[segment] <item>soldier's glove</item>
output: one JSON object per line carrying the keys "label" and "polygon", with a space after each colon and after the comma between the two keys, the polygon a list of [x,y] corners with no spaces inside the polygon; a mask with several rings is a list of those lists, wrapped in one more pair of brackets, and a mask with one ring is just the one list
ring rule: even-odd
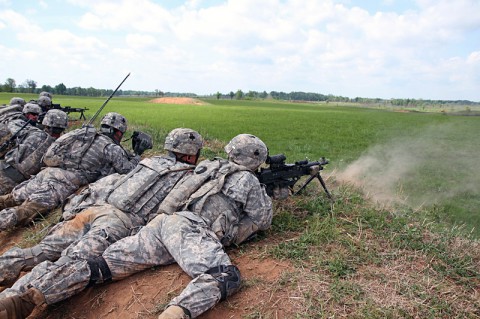
{"label": "soldier's glove", "polygon": [[132,148],[135,153],[135,154],[140,155],[147,149],[152,149],[153,145],[153,141],[151,136],[147,134],[140,131],[134,131],[132,135]]}

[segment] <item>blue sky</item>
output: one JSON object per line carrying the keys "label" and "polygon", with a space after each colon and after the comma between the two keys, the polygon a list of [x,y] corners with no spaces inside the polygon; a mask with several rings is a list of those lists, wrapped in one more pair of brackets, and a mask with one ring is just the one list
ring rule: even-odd
{"label": "blue sky", "polygon": [[63,83],[68,87],[114,88],[128,72],[132,72],[122,89],[151,90],[205,94],[235,91],[300,91],[356,97],[447,99],[480,101],[480,0],[389,0],[371,1],[349,0],[192,0],[188,1],[118,0],[58,0],[26,1],[0,0],[0,82],[13,77],[19,85],[29,79],[52,86]]}

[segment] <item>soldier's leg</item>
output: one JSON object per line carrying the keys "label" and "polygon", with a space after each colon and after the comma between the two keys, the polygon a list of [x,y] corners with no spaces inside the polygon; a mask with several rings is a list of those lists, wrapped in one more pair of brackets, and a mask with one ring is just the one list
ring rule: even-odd
{"label": "soldier's leg", "polygon": [[12,194],[17,202],[29,201],[41,204],[52,209],[62,204],[67,197],[76,191],[79,187],[83,185],[85,181],[80,180],[78,176],[74,172],[68,171],[58,168],[47,167],[29,180],[18,185],[12,190]]}
{"label": "soldier's leg", "polygon": [[32,221],[36,216],[45,214],[49,211],[55,207],[48,206],[43,203],[35,202],[26,200],[21,205],[4,209],[0,213],[0,232],[13,227],[25,225]]}
{"label": "soldier's leg", "polygon": [[164,317],[160,316],[159,318],[168,318],[169,312],[173,312],[179,308],[184,309],[184,313],[194,318],[211,308],[220,301],[235,293],[240,288],[240,273],[237,267],[233,266],[222,245],[212,231],[202,224],[174,214],[168,217],[162,228],[161,237],[166,247],[183,270],[194,278],[187,286],[182,293],[170,302]]}
{"label": "soldier's leg", "polygon": [[19,275],[22,270],[27,270],[32,268],[36,265],[48,259],[48,258],[43,252],[40,245],[36,245],[35,247],[22,249],[17,247],[14,247],[10,249],[2,255],[0,257],[0,285],[5,286],[9,285],[15,282]]}
{"label": "soldier's leg", "polygon": [[113,280],[118,280],[151,267],[161,265],[166,265],[175,262],[163,244],[160,239],[159,233],[166,215],[161,214],[152,220],[135,235],[124,238],[116,242],[106,249],[102,256],[111,273]]}
{"label": "soldier's leg", "polygon": [[7,176],[6,176],[2,170],[0,170],[0,195],[4,195],[9,194],[12,190],[18,183],[17,183]]}
{"label": "soldier's leg", "polygon": [[87,209],[76,215],[72,222],[78,219],[88,221],[80,223],[84,225],[84,231],[81,237],[62,252],[62,255],[67,256],[73,259],[87,259],[99,256],[112,244],[123,238],[128,236],[132,227],[130,219],[127,214],[108,204],[100,206],[94,206]]}
{"label": "soldier's leg", "polygon": [[[58,261],[54,263],[46,261],[33,268],[32,271],[21,278],[10,288],[3,291],[0,295],[0,304],[7,306],[11,306],[12,302],[19,300],[15,296],[23,296],[31,294],[31,289],[34,288],[36,299],[42,302],[34,302],[34,306],[32,307],[22,302],[20,306],[29,307],[30,313],[35,306],[44,302],[50,305],[73,296],[86,288],[90,284],[91,273],[90,269],[86,261],[72,260],[66,257],[62,257]],[[26,318],[27,314],[21,318]]]}
{"label": "soldier's leg", "polygon": [[0,209],[2,210],[6,208],[16,206],[20,204],[22,202],[17,202],[14,197],[11,193],[8,194],[0,196]]}
{"label": "soldier's leg", "polygon": [[31,248],[22,249],[15,247],[0,256],[0,285],[8,285],[14,282],[17,278],[22,270],[29,270],[41,262],[47,260],[54,261],[58,259],[63,251],[66,250],[65,254],[69,255],[74,258],[86,258],[101,255],[106,248],[112,243],[123,237],[128,236],[131,225],[128,216],[114,208],[112,205],[99,207],[93,207],[85,210],[76,215],[74,219],[57,224],[39,244]]}

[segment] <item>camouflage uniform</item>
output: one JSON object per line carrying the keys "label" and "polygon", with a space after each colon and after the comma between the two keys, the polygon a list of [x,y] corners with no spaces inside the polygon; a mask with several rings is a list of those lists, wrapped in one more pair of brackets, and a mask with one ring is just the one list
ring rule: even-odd
{"label": "camouflage uniform", "polygon": [[[271,225],[272,215],[272,205],[270,199],[254,174],[245,167],[220,159],[211,161],[204,161],[197,166],[195,173],[176,185],[160,206],[159,211],[167,214],[160,214],[143,228],[134,236],[127,237],[108,247],[101,258],[86,260],[67,258],[61,258],[55,263],[47,261],[40,264],[28,274],[18,280],[13,287],[1,293],[3,298],[21,293],[32,287],[38,289],[44,296],[47,304],[52,304],[71,296],[93,283],[120,279],[147,268],[177,262],[193,279],[182,293],[171,301],[170,305],[178,305],[187,310],[193,319],[233,293],[239,288],[240,277],[238,270],[232,263],[222,247],[232,244],[240,244],[258,231],[267,229]],[[230,276],[223,281],[224,272]],[[184,210],[170,214],[179,208]]]}
{"label": "camouflage uniform", "polygon": [[22,111],[24,106],[20,104],[15,104],[13,105],[6,106],[0,108],[0,124],[8,124],[10,121],[18,119],[23,119],[24,117],[23,113]]}
{"label": "camouflage uniform", "polygon": [[[15,247],[0,256],[0,284],[7,284],[15,280],[22,270],[28,270],[44,260],[56,261],[60,256],[67,256],[73,259],[86,259],[101,255],[108,246],[119,239],[130,235],[131,231],[145,225],[149,221],[155,217],[159,204],[178,181],[195,167],[177,161],[173,155],[145,158],[136,168],[126,175],[113,174],[99,180],[78,194],[69,198],[64,208],[64,221],[56,225],[44,239],[37,245],[31,248],[22,249]],[[126,207],[125,203],[133,203],[133,205]]]}
{"label": "camouflage uniform", "polygon": [[[22,129],[17,137],[15,147],[7,152],[4,157],[0,162],[0,195],[4,195],[8,193],[18,184],[28,179],[39,172],[42,165],[41,159],[46,150],[53,143],[54,138],[42,130],[28,124]],[[26,122],[23,120],[18,119],[10,122],[7,126],[13,134],[20,129]]]}
{"label": "camouflage uniform", "polygon": [[[47,166],[34,177],[16,186],[11,193],[0,197],[4,209],[0,213],[0,231],[13,226],[27,223],[38,214],[47,212],[63,203],[66,198],[82,186],[95,181],[100,178],[115,173],[125,174],[134,168],[140,160],[139,156],[132,157],[121,146],[117,144],[109,137],[98,133],[91,127],[85,127],[65,134],[55,141],[48,149],[44,157],[44,162]],[[73,150],[64,151],[63,142],[79,133],[92,134],[94,135],[83,153],[74,158],[72,154]],[[46,157],[49,153],[55,159],[47,162]]]}

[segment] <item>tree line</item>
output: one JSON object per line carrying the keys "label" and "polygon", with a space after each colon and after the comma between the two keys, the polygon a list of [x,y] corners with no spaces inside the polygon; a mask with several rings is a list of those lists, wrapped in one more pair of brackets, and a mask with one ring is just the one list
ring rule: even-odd
{"label": "tree line", "polygon": [[[419,99],[394,99],[368,98],[358,97],[352,98],[341,96],[337,96],[330,94],[327,95],[319,93],[305,92],[289,92],[291,93],[273,91],[269,92],[263,91],[249,91],[245,92],[240,89],[236,91],[231,91],[227,93],[217,92],[206,97],[213,97],[219,99],[234,99],[238,100],[247,99],[270,99],[294,101],[323,102],[327,103],[334,102],[347,102],[363,104],[368,104],[389,105],[397,107],[418,107],[435,105],[442,106],[450,105],[451,106],[459,105],[463,106],[468,105],[480,105],[480,102],[474,102],[467,100],[441,100]],[[25,80],[22,84],[17,85],[16,81],[11,78],[7,78],[3,85],[0,85],[0,92],[23,93],[38,93],[45,91],[55,94],[61,95],[84,96],[98,97],[111,95],[114,89],[105,89],[74,87],[68,88],[62,82],[55,86],[45,85],[38,87],[37,82],[30,79]],[[153,91],[129,90],[124,90],[118,89],[117,95],[131,96],[176,97],[202,97],[192,93],[186,93],[164,92],[157,89]]]}

